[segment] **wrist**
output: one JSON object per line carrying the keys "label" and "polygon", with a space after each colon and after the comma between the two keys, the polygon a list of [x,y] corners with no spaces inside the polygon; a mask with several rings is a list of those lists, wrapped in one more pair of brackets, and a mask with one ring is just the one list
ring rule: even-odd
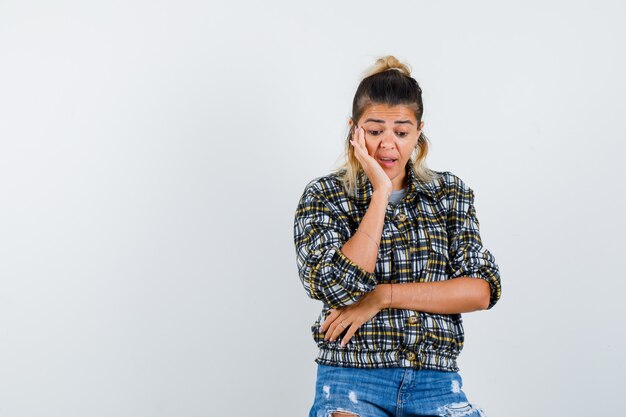
{"label": "wrist", "polygon": [[391,195],[391,190],[387,191],[388,190],[374,190],[372,193],[372,199],[381,200],[385,202],[385,203],[388,202]]}
{"label": "wrist", "polygon": [[392,289],[393,284],[379,284],[375,287],[378,292],[378,305],[380,310],[390,308],[392,301]]}

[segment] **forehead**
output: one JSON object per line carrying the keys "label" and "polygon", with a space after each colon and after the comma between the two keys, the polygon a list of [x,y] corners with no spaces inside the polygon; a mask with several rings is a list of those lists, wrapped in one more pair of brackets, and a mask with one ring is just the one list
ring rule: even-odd
{"label": "forehead", "polygon": [[416,120],[414,110],[412,107],[404,105],[396,105],[392,106],[385,104],[373,104],[364,111],[361,117],[361,121],[364,122],[368,119],[373,119],[382,120],[388,123],[392,123],[398,120],[408,120],[416,124]]}

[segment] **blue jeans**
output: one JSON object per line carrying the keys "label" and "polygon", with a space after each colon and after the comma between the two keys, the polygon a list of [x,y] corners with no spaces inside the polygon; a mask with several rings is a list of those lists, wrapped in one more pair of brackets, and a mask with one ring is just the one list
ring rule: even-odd
{"label": "blue jeans", "polygon": [[485,417],[484,412],[478,407],[468,402],[466,395],[462,391],[462,378],[458,373],[433,370],[396,367],[392,368],[362,368],[331,366],[318,364],[315,399],[308,417],[330,417],[335,411],[364,417],[423,417],[427,416],[472,417]]}

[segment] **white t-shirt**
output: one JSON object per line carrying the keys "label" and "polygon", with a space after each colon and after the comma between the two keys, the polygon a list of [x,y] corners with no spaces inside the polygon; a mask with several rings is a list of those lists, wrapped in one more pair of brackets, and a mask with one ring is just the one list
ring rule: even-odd
{"label": "white t-shirt", "polygon": [[389,202],[390,204],[395,205],[403,198],[407,191],[407,187],[406,187],[399,190],[392,190],[391,197],[390,195]]}

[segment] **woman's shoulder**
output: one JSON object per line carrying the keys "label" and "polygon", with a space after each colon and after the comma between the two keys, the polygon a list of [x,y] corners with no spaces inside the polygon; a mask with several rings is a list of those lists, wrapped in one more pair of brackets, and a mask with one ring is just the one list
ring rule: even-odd
{"label": "woman's shoulder", "polygon": [[341,178],[344,173],[341,170],[328,173],[327,174],[318,176],[310,180],[305,186],[302,193],[303,198],[307,197],[328,199],[334,196],[338,198],[343,195],[343,191]]}
{"label": "woman's shoulder", "polygon": [[342,171],[334,171],[324,175],[318,176],[309,181],[304,188],[304,193],[311,192],[315,192],[326,193],[330,191],[335,191],[341,188],[341,176],[346,173]]}
{"label": "woman's shoulder", "polygon": [[474,191],[460,176],[450,171],[439,171],[439,176],[437,180],[438,186],[437,193],[442,200],[446,201],[449,207],[461,210],[466,210],[466,204],[473,202],[474,196]]}
{"label": "woman's shoulder", "polygon": [[433,185],[443,191],[447,194],[453,191],[464,191],[466,192],[470,190],[470,188],[465,181],[456,174],[450,171],[433,171],[437,176],[433,181]]}

